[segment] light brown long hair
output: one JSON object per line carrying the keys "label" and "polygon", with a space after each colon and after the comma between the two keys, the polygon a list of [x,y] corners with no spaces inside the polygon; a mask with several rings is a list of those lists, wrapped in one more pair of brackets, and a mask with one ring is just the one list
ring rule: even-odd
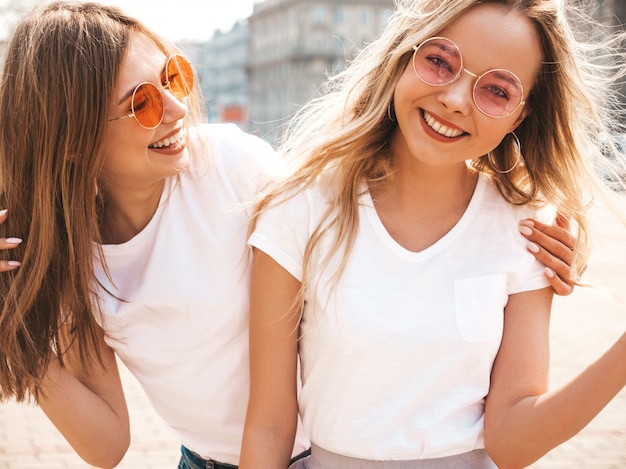
{"label": "light brown long hair", "polygon": [[0,275],[0,296],[3,300],[0,316],[0,400],[11,397],[21,400],[35,395],[53,353],[63,359],[63,351],[69,342],[75,344],[84,365],[99,356],[96,347],[99,330],[93,315],[98,313],[94,297],[96,286],[93,265],[97,255],[106,267],[101,250],[93,249],[100,243],[99,228],[102,206],[96,196],[98,179],[103,165],[105,128],[110,117],[108,111],[120,69],[131,35],[139,33],[149,37],[166,54],[172,52],[173,46],[163,41],[141,23],[118,9],[93,3],[67,2],[59,1],[35,10],[25,17],[15,29],[9,45],[0,88],[0,206],[9,208],[9,219],[0,229],[0,236],[19,236],[25,240],[17,250],[2,253],[3,258],[20,259],[22,264],[19,269]]}
{"label": "light brown long hair", "polygon": [[[573,29],[581,18],[586,26],[593,23],[579,10],[577,17],[574,6],[558,0],[398,0],[397,8],[381,36],[366,47],[343,72],[329,79],[324,94],[303,107],[287,127],[280,151],[294,162],[295,169],[289,178],[279,182],[258,201],[250,230],[254,229],[257,217],[279,195],[292,194],[317,180],[326,180],[334,192],[329,198],[329,208],[308,242],[304,257],[302,297],[314,274],[312,270],[323,269],[339,250],[343,250],[344,265],[355,238],[359,221],[358,202],[363,181],[371,187],[388,183],[393,179],[394,167],[390,141],[397,124],[389,115],[396,85],[412,56],[412,47],[435,35],[470,9],[481,3],[496,3],[527,16],[535,26],[543,52],[543,59],[535,85],[526,100],[528,115],[516,130],[525,162],[506,174],[498,173],[490,164],[486,154],[472,162],[474,169],[490,175],[505,198],[514,204],[540,205],[546,202],[554,204],[565,215],[572,218],[579,230],[572,270],[579,273],[589,251],[587,209],[594,193],[608,194],[595,170],[595,165],[603,165],[606,153],[615,150],[602,144],[602,137],[614,131],[616,95],[611,86],[623,73],[623,57],[616,57],[623,34],[582,42],[580,32]],[[517,157],[512,138],[506,136],[494,152],[494,158],[501,168],[510,168]],[[337,238],[330,253],[325,252],[320,265],[311,266],[311,254],[332,228]]]}

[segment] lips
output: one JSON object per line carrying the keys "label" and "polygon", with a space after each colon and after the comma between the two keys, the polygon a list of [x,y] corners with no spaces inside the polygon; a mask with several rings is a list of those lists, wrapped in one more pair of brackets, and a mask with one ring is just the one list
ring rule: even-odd
{"label": "lips", "polygon": [[461,130],[452,128],[445,125],[438,121],[430,114],[427,111],[423,110],[422,113],[425,121],[428,126],[429,127],[438,134],[444,136],[448,138],[453,138],[458,137],[464,134],[465,132]]}
{"label": "lips", "polygon": [[157,149],[166,148],[179,142],[184,138],[184,130],[182,127],[177,133],[171,136],[165,138],[157,142],[150,144],[148,147],[152,149]]}

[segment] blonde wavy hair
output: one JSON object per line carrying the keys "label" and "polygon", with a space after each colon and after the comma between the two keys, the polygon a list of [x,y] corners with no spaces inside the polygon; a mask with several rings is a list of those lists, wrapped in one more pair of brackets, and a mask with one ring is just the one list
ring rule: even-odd
{"label": "blonde wavy hair", "polygon": [[[250,227],[252,231],[261,212],[279,195],[289,196],[317,180],[324,179],[333,191],[328,208],[320,224],[312,234],[305,251],[301,297],[313,277],[313,269],[323,269],[340,249],[344,249],[343,266],[354,242],[359,221],[358,200],[364,181],[370,188],[389,183],[395,171],[389,142],[397,124],[388,114],[396,85],[412,56],[412,47],[433,36],[470,9],[481,3],[494,3],[526,15],[535,26],[543,52],[543,61],[534,86],[526,100],[527,116],[516,130],[525,161],[506,174],[493,169],[486,154],[470,163],[476,170],[490,175],[505,198],[513,204],[538,206],[547,203],[554,204],[562,214],[571,219],[578,235],[572,267],[572,279],[581,271],[589,250],[589,227],[587,212],[595,194],[611,197],[596,169],[615,159],[616,148],[606,136],[620,129],[615,116],[620,111],[614,85],[624,72],[620,50],[623,34],[601,34],[581,40],[584,32],[602,31],[581,11],[560,0],[412,0],[397,2],[397,8],[381,36],[365,47],[344,72],[329,78],[323,94],[303,107],[286,127],[279,151],[293,163],[293,170],[289,177],[277,183],[259,199]],[[492,153],[498,168],[512,167],[518,153],[513,138],[507,136]],[[332,251],[323,254],[321,265],[311,266],[312,253],[332,228],[337,236]]]}
{"label": "blonde wavy hair", "polygon": [[[103,166],[106,127],[110,117],[108,111],[122,62],[132,34],[142,34],[149,38],[167,55],[178,51],[173,45],[163,40],[137,20],[116,8],[93,3],[55,1],[32,11],[18,24],[9,43],[0,88],[0,206],[9,208],[9,219],[0,228],[0,236],[21,236],[25,242],[16,250],[0,254],[4,258],[18,258],[23,263],[19,269],[0,275],[0,296],[3,300],[0,312],[0,400],[12,397],[21,400],[35,395],[54,353],[63,361],[64,350],[73,342],[83,365],[91,362],[97,354],[97,343],[100,330],[94,318],[98,312],[94,295],[97,282],[94,273],[94,243],[100,244],[100,223],[103,208],[101,191],[97,197],[97,183]],[[193,116],[200,116],[200,97],[196,94],[189,98]],[[107,267],[100,248],[99,259]]]}

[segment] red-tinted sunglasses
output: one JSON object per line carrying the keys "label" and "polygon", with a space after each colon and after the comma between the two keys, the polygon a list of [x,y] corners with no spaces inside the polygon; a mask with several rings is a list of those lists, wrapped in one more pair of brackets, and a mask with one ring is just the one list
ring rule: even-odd
{"label": "red-tinted sunglasses", "polygon": [[[122,116],[110,119],[112,121],[127,118],[134,117],[138,124],[147,129],[151,129],[155,128],[162,122],[164,115],[164,102],[161,88],[150,82],[142,82],[136,86],[131,97],[131,102],[130,113]],[[194,83],[194,76],[191,63],[181,55],[175,54],[168,57],[163,73],[162,87],[169,90],[175,96],[180,99],[186,97],[191,93]]]}

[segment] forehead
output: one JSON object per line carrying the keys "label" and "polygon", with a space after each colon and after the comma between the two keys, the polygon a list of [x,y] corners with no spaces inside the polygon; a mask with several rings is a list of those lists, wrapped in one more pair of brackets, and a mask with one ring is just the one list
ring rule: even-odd
{"label": "forehead", "polygon": [[118,87],[122,92],[128,88],[133,88],[139,83],[143,81],[152,81],[158,83],[160,80],[160,75],[167,59],[165,54],[151,39],[144,35],[136,33],[132,35],[128,47],[127,52],[121,64],[118,80]]}
{"label": "forehead", "polygon": [[437,34],[449,38],[457,44],[462,54],[465,67],[471,71],[479,74],[490,69],[499,68],[510,70],[518,76],[526,87],[533,84],[542,59],[542,54],[538,34],[532,21],[519,11],[494,3],[485,3],[476,6],[469,10]]}

